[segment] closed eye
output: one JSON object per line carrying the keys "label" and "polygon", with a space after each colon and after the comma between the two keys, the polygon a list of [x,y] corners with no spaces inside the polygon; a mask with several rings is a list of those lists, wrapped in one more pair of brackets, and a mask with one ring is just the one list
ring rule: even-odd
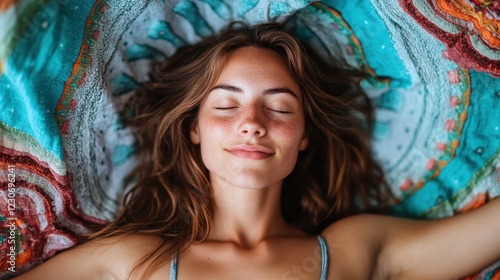
{"label": "closed eye", "polygon": [[215,109],[220,110],[225,110],[234,109],[237,107],[215,107]]}
{"label": "closed eye", "polygon": [[286,111],[272,109],[268,109],[270,110],[277,113],[284,114],[289,114],[292,112]]}

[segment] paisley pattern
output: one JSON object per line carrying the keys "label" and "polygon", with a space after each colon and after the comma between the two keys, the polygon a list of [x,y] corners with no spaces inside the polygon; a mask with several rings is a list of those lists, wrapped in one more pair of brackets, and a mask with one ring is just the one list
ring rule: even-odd
{"label": "paisley pattern", "polygon": [[[500,193],[500,81],[491,76],[498,75],[498,7],[487,1],[401,0],[397,1],[310,1],[230,0],[124,1],[113,0],[75,1],[44,0],[40,1],[8,1],[0,6],[0,42],[0,194],[0,277],[7,278],[29,269],[60,251],[75,245],[90,225],[104,223],[115,216],[125,189],[132,185],[126,180],[136,163],[137,142],[129,129],[121,123],[120,116],[131,112],[133,101],[145,94],[136,86],[148,79],[147,73],[150,63],[168,58],[178,47],[195,42],[218,31],[230,21],[241,20],[253,23],[272,20],[285,21],[306,44],[310,44],[322,57],[362,69],[372,75],[363,84],[377,107],[374,140],[375,154],[382,164],[399,199],[394,208],[394,215],[428,218],[444,217],[479,207]],[[469,279],[493,279],[500,276],[498,263]],[[16,272],[9,271],[10,233],[15,236]],[[9,210],[10,199],[9,182],[15,186],[15,210]]]}

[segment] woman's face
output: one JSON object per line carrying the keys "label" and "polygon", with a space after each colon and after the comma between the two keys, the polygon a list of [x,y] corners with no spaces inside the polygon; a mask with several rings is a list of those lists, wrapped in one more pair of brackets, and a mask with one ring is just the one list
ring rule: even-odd
{"label": "woman's face", "polygon": [[201,145],[201,153],[204,164],[209,171],[212,184],[228,184],[245,188],[262,188],[278,184],[294,169],[299,152],[307,147],[307,141],[301,92],[299,86],[293,79],[281,57],[272,50],[245,46],[229,54],[216,84],[201,102],[197,122],[193,124],[190,134],[192,143]]}

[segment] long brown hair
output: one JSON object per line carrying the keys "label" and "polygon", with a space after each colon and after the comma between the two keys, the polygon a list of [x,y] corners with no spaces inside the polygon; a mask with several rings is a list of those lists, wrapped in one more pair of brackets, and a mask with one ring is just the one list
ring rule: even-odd
{"label": "long brown hair", "polygon": [[228,54],[239,48],[249,46],[270,49],[281,55],[302,92],[307,136],[309,140],[308,148],[300,154],[294,170],[284,181],[281,204],[284,217],[290,223],[310,234],[317,234],[336,219],[359,211],[381,201],[385,184],[382,171],[372,157],[369,146],[369,139],[372,111],[368,98],[358,84],[365,74],[351,69],[339,69],[331,65],[324,65],[314,61],[302,45],[280,23],[266,23],[252,27],[242,24],[233,24],[220,34],[206,39],[197,44],[182,48],[172,57],[151,73],[152,82],[144,84],[139,92],[144,94],[136,108],[136,114],[131,122],[136,132],[140,146],[141,158],[137,174],[137,185],[127,194],[122,211],[115,220],[96,233],[91,237],[105,237],[138,233],[154,234],[162,237],[162,244],[133,269],[152,260],[146,271],[147,275],[195,241],[203,240],[209,235],[212,213],[212,196],[208,173],[202,162],[199,146],[193,145],[189,138],[190,126],[196,118],[200,103],[215,84]]}

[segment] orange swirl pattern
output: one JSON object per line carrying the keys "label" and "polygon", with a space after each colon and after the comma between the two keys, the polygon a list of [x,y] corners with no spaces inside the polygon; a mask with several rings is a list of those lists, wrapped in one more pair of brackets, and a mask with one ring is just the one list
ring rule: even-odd
{"label": "orange swirl pattern", "polygon": [[[495,10],[494,1],[474,1],[476,5],[472,6],[464,0],[436,0],[437,7],[443,12],[456,18],[473,24],[474,28],[471,32],[476,32],[480,34],[482,39],[492,48],[500,48],[500,20],[498,20],[498,11]],[[495,18],[495,12],[497,13],[497,18]],[[459,21],[455,21],[455,23],[459,23]]]}
{"label": "orange swirl pattern", "polygon": [[0,12],[4,12],[6,11],[17,4],[18,2],[18,0],[2,0],[0,3]]}

